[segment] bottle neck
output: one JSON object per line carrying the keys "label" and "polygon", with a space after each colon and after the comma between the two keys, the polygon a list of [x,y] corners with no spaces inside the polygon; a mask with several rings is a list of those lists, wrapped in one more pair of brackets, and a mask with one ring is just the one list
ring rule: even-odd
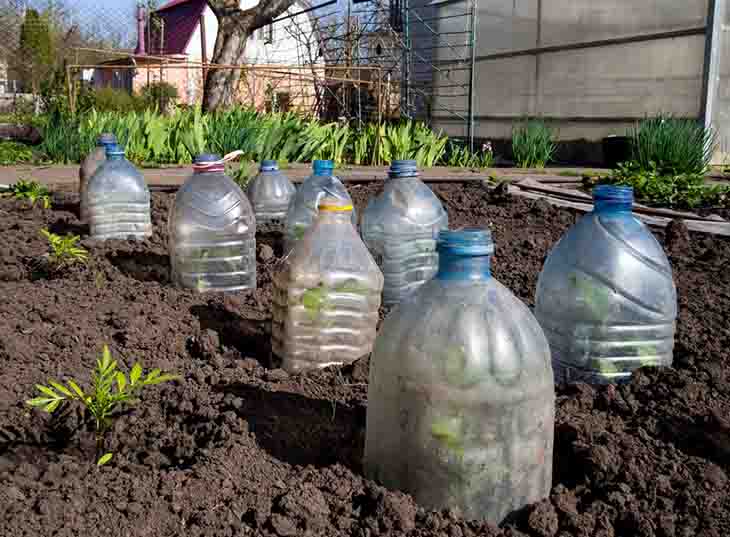
{"label": "bottle neck", "polygon": [[114,154],[110,155],[107,155],[107,160],[112,161],[121,161],[125,159],[124,155]]}
{"label": "bottle neck", "polygon": [[316,167],[313,171],[313,175],[317,177],[332,177],[333,175],[333,170],[331,169],[316,169]]}
{"label": "bottle neck", "polygon": [[594,200],[594,213],[601,215],[631,214],[632,210],[632,202],[628,201],[620,201],[613,199],[601,199],[599,198]]}
{"label": "bottle neck", "polygon": [[474,256],[467,256],[451,253],[443,250],[439,252],[439,268],[435,278],[440,280],[459,281],[463,281],[486,280],[491,278],[490,263],[490,255]]}
{"label": "bottle neck", "polygon": [[351,224],[352,216],[352,211],[320,211],[319,213],[318,220],[319,222],[331,224],[338,223],[346,223]]}

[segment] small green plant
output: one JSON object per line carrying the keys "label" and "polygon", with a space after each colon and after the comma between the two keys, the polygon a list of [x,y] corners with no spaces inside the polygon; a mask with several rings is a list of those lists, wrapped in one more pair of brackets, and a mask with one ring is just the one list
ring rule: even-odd
{"label": "small green plant", "polygon": [[554,132],[544,121],[538,120],[527,120],[513,130],[512,137],[512,149],[515,161],[520,168],[543,168],[553,159],[556,149],[556,145],[553,140],[554,138]]}
{"label": "small green plant", "polygon": [[80,402],[88,411],[95,421],[97,456],[97,464],[102,465],[111,459],[111,453],[102,454],[105,435],[121,407],[134,405],[138,400],[138,396],[144,387],[159,384],[177,379],[176,375],[162,373],[159,369],[153,369],[143,378],[143,367],[139,362],[135,363],[128,376],[118,370],[117,363],[112,357],[109,347],[104,344],[101,358],[97,360],[96,365],[91,375],[91,391],[85,392],[74,379],[67,380],[65,385],[52,379],[48,380],[48,386],[35,385],[41,395],[25,402],[30,406],[48,413],[56,411],[63,402]]}
{"label": "small green plant", "polygon": [[730,187],[723,185],[707,185],[703,174],[689,173],[671,174],[662,174],[653,162],[645,170],[638,162],[623,163],[607,177],[602,178],[600,182],[633,187],[635,197],[643,203],[665,207],[691,209],[703,206],[726,206],[730,200]]}
{"label": "small green plant", "polygon": [[31,162],[33,159],[33,151],[27,146],[17,142],[0,142],[0,165],[5,166]]}
{"label": "small green plant", "polygon": [[83,248],[76,246],[81,237],[75,235],[67,234],[64,238],[58,235],[50,232],[46,229],[41,229],[40,234],[47,239],[50,249],[49,261],[55,270],[61,270],[78,263],[83,263],[87,261],[88,257],[88,252]]}
{"label": "small green plant", "polygon": [[39,202],[45,210],[51,207],[51,196],[49,190],[43,185],[31,180],[20,179],[17,183],[10,186],[10,194],[15,198],[21,200],[28,200],[33,207]]}
{"label": "small green plant", "polygon": [[444,162],[447,166],[454,167],[476,168],[481,169],[488,168],[492,166],[494,162],[494,156],[491,143],[487,142],[482,145],[480,152],[473,153],[465,146],[460,145],[453,142],[449,141]]}
{"label": "small green plant", "polygon": [[706,129],[702,123],[694,119],[683,119],[660,115],[660,116],[646,119],[640,122],[630,131],[632,155],[632,160],[641,171],[656,170],[659,175],[685,175],[704,174],[709,167],[717,142],[717,133],[711,129]]}

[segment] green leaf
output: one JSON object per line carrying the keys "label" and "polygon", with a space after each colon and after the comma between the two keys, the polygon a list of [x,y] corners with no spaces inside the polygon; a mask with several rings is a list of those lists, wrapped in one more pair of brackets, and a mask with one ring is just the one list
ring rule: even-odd
{"label": "green leaf", "polygon": [[156,368],[149,372],[144,382],[146,384],[152,381],[157,377],[160,375],[161,371],[159,368]]}
{"label": "green leaf", "polygon": [[138,382],[142,374],[142,367],[139,363],[135,363],[130,373],[130,383],[133,387]]}
{"label": "green leaf", "polygon": [[43,410],[49,413],[53,413],[58,407],[61,403],[62,402],[61,398],[51,402],[46,405]]}
{"label": "green leaf", "polygon": [[108,463],[113,457],[113,453],[109,452],[100,457],[97,462],[97,466],[102,466]]}
{"label": "green leaf", "polygon": [[41,397],[37,397],[26,401],[26,403],[30,406],[36,407],[40,407],[45,406],[52,402],[57,400],[58,399],[45,398]]}
{"label": "green leaf", "polygon": [[67,381],[68,386],[75,392],[82,401],[86,401],[86,397],[83,391],[75,382],[73,379]]}
{"label": "green leaf", "polygon": [[59,394],[58,394],[49,388],[42,385],[37,384],[36,387],[38,390],[44,394],[49,396],[55,399],[59,399]]}
{"label": "green leaf", "polygon": [[181,376],[169,374],[164,374],[158,376],[151,380],[145,380],[145,385],[155,385],[174,380],[178,380]]}
{"label": "green leaf", "polygon": [[53,380],[49,380],[49,384],[64,395],[68,397],[73,397],[73,395],[70,390],[61,384]]}
{"label": "green leaf", "polygon": [[119,393],[123,393],[126,386],[127,382],[125,375],[121,372],[117,372],[116,374],[116,378],[118,391]]}

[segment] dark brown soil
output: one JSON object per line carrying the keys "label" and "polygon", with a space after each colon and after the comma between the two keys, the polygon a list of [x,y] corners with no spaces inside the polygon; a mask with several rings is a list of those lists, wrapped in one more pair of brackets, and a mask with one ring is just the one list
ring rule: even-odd
{"label": "dark brown soil", "polygon": [[[461,520],[456,513],[430,513],[418,507],[408,496],[384,489],[361,477],[368,361],[304,376],[291,376],[269,364],[269,314],[271,272],[281,253],[275,231],[259,237],[259,291],[226,298],[195,295],[169,286],[164,222],[171,196],[154,195],[155,236],[147,242],[83,243],[92,252],[89,265],[49,279],[38,260],[47,250],[38,232],[43,225],[58,233],[86,233],[77,220],[74,195],[58,195],[53,211],[25,210],[8,199],[0,200],[0,490],[0,536],[127,536],[350,535],[594,537],[725,537],[730,535],[730,351],[730,242],[687,233],[680,224],[666,232],[681,303],[674,369],[641,371],[629,386],[599,388],[577,385],[558,390],[554,484],[551,498],[518,513],[502,528]],[[479,186],[435,185],[449,210],[452,226],[487,225],[493,230],[498,249],[493,264],[496,277],[527,303],[532,302],[537,275],[547,251],[576,217],[539,201],[491,197]],[[72,377],[85,382],[104,342],[126,369],[136,360],[182,375],[178,383],[150,388],[137,408],[117,420],[105,447],[116,455],[107,466],[95,467],[92,425],[75,407],[54,419],[24,406],[36,383]],[[350,186],[359,210],[377,186]]]}

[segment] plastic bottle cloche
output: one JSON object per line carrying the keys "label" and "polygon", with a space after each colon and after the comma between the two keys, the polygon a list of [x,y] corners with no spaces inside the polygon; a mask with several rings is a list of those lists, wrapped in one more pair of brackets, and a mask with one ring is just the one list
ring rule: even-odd
{"label": "plastic bottle cloche", "polygon": [[124,149],[117,144],[106,146],[107,161],[99,167],[89,181],[82,202],[82,210],[88,219],[91,238],[102,240],[111,239],[144,239],[152,234],[150,207],[150,193],[143,176],[125,157]]}
{"label": "plastic bottle cloche", "polygon": [[232,292],[256,288],[256,265],[255,218],[249,200],[239,186],[224,173],[224,165],[218,155],[204,154],[194,158],[193,172],[177,193],[168,218],[172,281],[178,285],[201,292]]}
{"label": "plastic bottle cloche", "polygon": [[551,250],[538,279],[535,312],[551,345],[554,371],[558,383],[580,381],[599,384],[628,382],[633,371],[641,366],[668,366],[672,365],[677,304],[677,297],[670,264],[663,249],[647,227],[632,214],[633,191],[630,187],[599,185],[593,189],[594,209],[571,227]]}
{"label": "plastic bottle cloche", "polygon": [[364,467],[366,476],[393,490],[401,490],[412,495],[418,504],[433,510],[456,508],[468,519],[486,519],[499,524],[509,513],[548,496],[551,487],[555,392],[548,344],[529,308],[490,274],[490,258],[494,249],[489,231],[480,228],[441,232],[438,247],[441,262],[436,276],[399,304],[382,323],[370,362]]}

